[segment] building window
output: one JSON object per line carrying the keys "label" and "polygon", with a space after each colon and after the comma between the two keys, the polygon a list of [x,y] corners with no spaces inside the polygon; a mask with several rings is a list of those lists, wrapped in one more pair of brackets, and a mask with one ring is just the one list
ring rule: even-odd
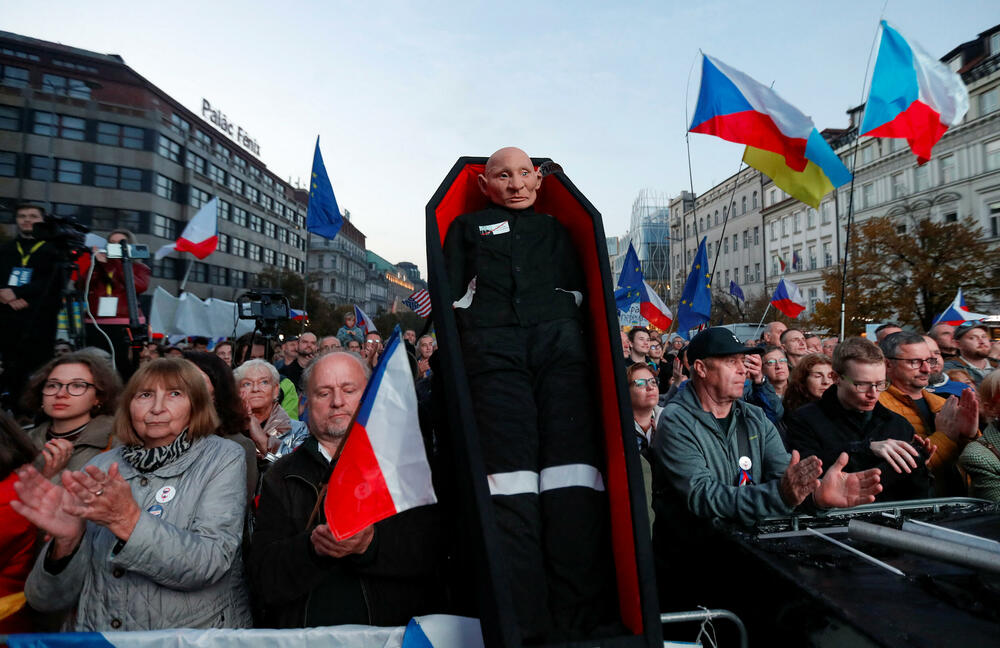
{"label": "building window", "polygon": [[9,65],[0,65],[0,85],[11,87],[21,88],[29,86],[30,74],[28,69]]}
{"label": "building window", "polygon": [[831,202],[827,201],[821,205],[821,223],[824,225],[829,225],[831,222],[833,206]]}
{"label": "building window", "polygon": [[261,202],[259,189],[251,186],[247,186],[247,198],[251,200],[254,204],[260,204]]}
{"label": "building window", "polygon": [[75,184],[82,184],[82,179],[83,163],[79,161],[60,159],[57,162],[57,182]]}
{"label": "building window", "polygon": [[33,180],[47,181],[51,181],[52,177],[49,158],[41,156],[30,156],[29,178]]}
{"label": "building window", "polygon": [[100,164],[96,164],[94,168],[95,170],[94,185],[99,187],[108,188],[116,188],[137,191],[142,191],[142,171],[139,169]]}
{"label": "building window", "polygon": [[140,150],[144,148],[144,131],[140,128],[127,126],[106,122],[98,122],[96,138],[97,143],[102,144]]}
{"label": "building window", "polygon": [[709,242],[707,248],[707,255],[709,259],[711,259],[713,255],[713,243]]}
{"label": "building window", "polygon": [[781,219],[781,235],[784,239],[788,234],[788,222],[790,218],[786,217]]}
{"label": "building window", "polygon": [[733,242],[732,246],[733,248],[733,252],[739,251],[738,250],[738,236],[737,234],[733,234],[732,238]]}
{"label": "building window", "polygon": [[220,266],[212,265],[210,268],[210,282],[215,285],[228,285],[228,268]]}
{"label": "building window", "polygon": [[189,190],[189,205],[194,208],[199,208],[211,200],[211,194],[196,187],[190,185]]}
{"label": "building window", "polygon": [[748,248],[750,244],[749,241],[750,241],[749,234],[749,229],[743,231],[743,247],[744,249]]}
{"label": "building window", "polygon": [[4,106],[0,105],[0,130],[21,131],[21,110],[13,106]]}
{"label": "building window", "polygon": [[891,176],[892,192],[893,199],[897,199],[901,198],[905,195],[906,189],[904,179],[904,172],[897,172]]}
{"label": "building window", "polygon": [[730,281],[730,271],[729,269],[725,269],[724,274],[724,280],[726,285],[728,285]]}
{"label": "building window", "polygon": [[230,204],[222,200],[219,200],[218,205],[218,216],[225,220],[231,220],[231,208]]}
{"label": "building window", "polygon": [[229,284],[231,287],[242,288],[247,285],[246,275],[245,271],[232,269],[229,273]]}
{"label": "building window", "polygon": [[985,162],[987,170],[995,170],[1000,169],[1000,139],[985,143]]}
{"label": "building window", "polygon": [[152,221],[151,233],[155,236],[167,239],[177,239],[177,223],[172,219],[159,214],[153,214]]}
{"label": "building window", "polygon": [[177,201],[179,190],[178,183],[171,179],[161,174],[156,174],[155,193],[159,196],[172,201]]}
{"label": "building window", "polygon": [[158,140],[158,145],[157,150],[158,154],[176,163],[180,164],[181,154],[181,146],[177,143],[161,134],[160,133]]}
{"label": "building window", "polygon": [[729,241],[728,236],[723,239],[723,251],[724,255],[729,253]]}
{"label": "building window", "polygon": [[195,261],[192,265],[191,272],[189,276],[189,280],[198,283],[207,283],[208,279],[208,264]]}
{"label": "building window", "polygon": [[874,183],[867,183],[862,186],[861,208],[864,209],[874,206]]}
{"label": "building window", "polygon": [[957,213],[953,212],[944,215],[944,222],[948,223],[952,223],[957,222]]}
{"label": "building window", "polygon": [[239,155],[233,156],[233,161],[236,165],[238,167],[246,171],[247,165],[247,161]]}
{"label": "building window", "polygon": [[864,147],[861,152],[861,163],[866,164],[871,163],[873,159],[874,145],[870,145]]}
{"label": "building window", "polygon": [[276,227],[274,223],[265,219],[264,224],[264,235],[270,239],[276,239]]}
{"label": "building window", "polygon": [[815,307],[818,300],[818,292],[817,288],[808,288],[808,310],[810,313],[815,311]]}
{"label": "building window", "polygon": [[952,154],[940,158],[939,165],[940,163],[941,183],[943,184],[950,183],[957,179],[957,174],[955,156]]}
{"label": "building window", "polygon": [[741,211],[742,215],[747,213],[747,199],[744,195],[741,199]]}
{"label": "building window", "polygon": [[243,195],[245,191],[245,185],[244,181],[238,178],[233,174],[228,174],[228,186],[235,194],[239,195]]}
{"label": "building window", "polygon": [[0,151],[0,177],[16,177],[17,173],[17,154],[13,152]]}
{"label": "building window", "polygon": [[991,113],[999,109],[1000,107],[1000,88],[994,88],[979,95],[979,109],[980,117]]}
{"label": "building window", "polygon": [[43,74],[42,85],[42,90],[49,93],[83,99],[89,99],[91,92],[90,88],[84,81],[50,74]]}
{"label": "building window", "polygon": [[996,32],[990,36],[989,45],[989,53],[991,56],[1000,54],[1000,32]]}
{"label": "building window", "polygon": [[258,245],[253,243],[249,243],[247,247],[247,258],[253,261],[259,262],[261,259],[261,247]]}
{"label": "building window", "polygon": [[152,264],[152,275],[157,278],[170,279],[177,279],[177,259],[167,257],[159,260],[154,260]]}
{"label": "building window", "polygon": [[58,114],[35,111],[32,132],[36,134],[52,136],[56,135],[63,138],[81,141],[85,140],[85,119]]}
{"label": "building window", "polygon": [[907,228],[906,224],[900,224],[896,226],[897,235],[898,234],[902,235],[906,234]]}
{"label": "building window", "polygon": [[243,209],[234,205],[232,207],[232,221],[237,225],[245,228],[247,225],[247,212]]}
{"label": "building window", "polygon": [[930,184],[929,171],[929,164],[925,164],[920,166],[917,166],[914,172],[915,176],[915,185],[917,191],[923,191],[929,188]]}
{"label": "building window", "polygon": [[243,240],[235,237],[231,239],[231,248],[230,253],[236,256],[242,257],[246,255],[246,242]]}
{"label": "building window", "polygon": [[745,265],[744,268],[744,284],[746,285],[751,283],[751,278],[750,274],[749,265]]}
{"label": "building window", "polygon": [[271,266],[275,265],[275,250],[268,248],[263,248],[263,261],[266,265]]}
{"label": "building window", "polygon": [[776,222],[772,221],[769,226],[770,232],[770,240],[777,240],[777,231]]}
{"label": "building window", "polygon": [[202,157],[190,151],[188,151],[185,156],[185,166],[200,175],[205,176],[207,167],[207,161]]}
{"label": "building window", "polygon": [[178,114],[171,114],[170,129],[181,136],[186,138],[191,128],[190,123],[183,119]]}
{"label": "building window", "polygon": [[831,242],[825,242],[822,244],[823,248],[824,262],[824,267],[828,267],[833,264],[833,260],[831,250]]}
{"label": "building window", "polygon": [[816,247],[814,245],[808,247],[809,263],[809,269],[814,270],[818,267],[817,266]]}
{"label": "building window", "polygon": [[277,227],[277,237],[279,242],[287,244],[288,242],[288,231],[282,227]]}
{"label": "building window", "polygon": [[218,237],[219,243],[218,247],[218,251],[225,253],[229,252],[230,239],[229,235],[223,233],[219,233]]}
{"label": "building window", "polygon": [[258,215],[250,213],[249,218],[249,227],[253,232],[263,233],[263,222],[262,218]]}
{"label": "building window", "polygon": [[1000,202],[989,204],[990,212],[991,233],[994,238],[1000,237]]}

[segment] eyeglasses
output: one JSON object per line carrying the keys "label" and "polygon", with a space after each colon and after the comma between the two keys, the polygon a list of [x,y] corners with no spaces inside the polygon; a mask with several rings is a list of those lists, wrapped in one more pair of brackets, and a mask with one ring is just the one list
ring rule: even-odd
{"label": "eyeglasses", "polygon": [[378,339],[369,339],[365,341],[367,345],[380,344],[382,340]]}
{"label": "eyeglasses", "polygon": [[888,381],[868,382],[855,382],[847,376],[843,376],[841,378],[853,386],[856,392],[861,393],[868,393],[873,387],[880,392],[885,391],[888,385]]}
{"label": "eyeglasses", "polygon": [[769,359],[764,361],[763,364],[770,366],[773,366],[777,364],[788,364],[787,358],[781,358],[779,359]]}
{"label": "eyeglasses", "polygon": [[656,344],[651,344],[650,346],[650,350],[657,350],[661,348],[660,345]]}
{"label": "eyeglasses", "polygon": [[631,381],[632,385],[641,389],[647,389],[651,388],[658,387],[655,378],[649,378],[647,379],[635,379]]}
{"label": "eyeglasses", "polygon": [[72,396],[82,396],[91,387],[97,387],[92,383],[81,381],[75,381],[68,383],[63,383],[56,381],[47,381],[43,386],[42,391],[43,395],[52,396],[56,395],[65,387],[68,394]]}
{"label": "eyeglasses", "polygon": [[266,390],[272,386],[272,383],[271,379],[261,379],[256,381],[246,380],[240,382],[240,389],[251,390],[255,387]]}
{"label": "eyeglasses", "polygon": [[902,362],[911,369],[919,369],[923,363],[927,363],[930,366],[936,366],[939,362],[938,358],[934,357],[922,359],[903,358],[895,357],[890,357],[889,359]]}

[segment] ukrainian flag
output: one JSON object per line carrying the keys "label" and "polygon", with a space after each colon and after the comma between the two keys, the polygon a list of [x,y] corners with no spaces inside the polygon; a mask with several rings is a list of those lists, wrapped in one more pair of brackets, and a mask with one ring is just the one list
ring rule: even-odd
{"label": "ukrainian flag", "polygon": [[820,134],[814,128],[807,141],[805,156],[807,163],[803,171],[796,171],[787,164],[784,155],[752,147],[747,145],[743,158],[745,163],[760,171],[772,179],[774,184],[791,196],[817,209],[822,198],[835,188],[851,181],[851,174]]}

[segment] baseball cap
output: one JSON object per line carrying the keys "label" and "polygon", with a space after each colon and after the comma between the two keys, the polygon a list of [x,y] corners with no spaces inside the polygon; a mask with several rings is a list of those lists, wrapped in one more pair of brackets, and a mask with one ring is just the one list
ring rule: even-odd
{"label": "baseball cap", "polygon": [[978,328],[988,333],[986,327],[982,322],[974,320],[963,322],[963,323],[956,327],[954,331],[954,339],[958,340],[971,330]]}
{"label": "baseball cap", "polygon": [[738,354],[762,354],[763,350],[758,347],[746,347],[733,332],[725,328],[719,327],[711,327],[697,334],[691,341],[687,348],[687,358],[689,363],[705,358]]}

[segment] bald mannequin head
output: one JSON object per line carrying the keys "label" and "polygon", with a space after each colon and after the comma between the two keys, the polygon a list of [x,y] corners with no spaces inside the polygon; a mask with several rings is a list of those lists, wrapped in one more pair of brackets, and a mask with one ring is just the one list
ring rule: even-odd
{"label": "bald mannequin head", "polygon": [[527,209],[535,203],[542,178],[540,172],[535,170],[531,160],[525,152],[515,147],[506,147],[495,152],[487,161],[484,172],[478,176],[478,183],[481,190],[490,201],[498,205],[514,209]]}

